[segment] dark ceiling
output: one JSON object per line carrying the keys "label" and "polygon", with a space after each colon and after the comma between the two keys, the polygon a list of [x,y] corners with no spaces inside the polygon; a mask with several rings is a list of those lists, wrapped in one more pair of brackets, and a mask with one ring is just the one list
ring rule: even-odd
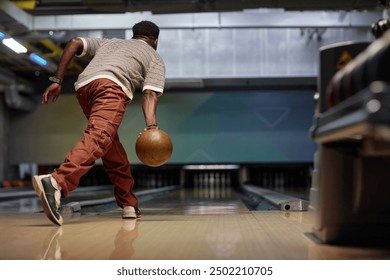
{"label": "dark ceiling", "polygon": [[162,13],[209,12],[232,11],[239,11],[244,9],[259,8],[282,8],[288,10],[372,10],[380,8],[380,6],[387,5],[389,0],[317,0],[312,1],[304,0],[108,0],[68,0],[64,1],[58,0],[41,0],[35,1],[27,0],[23,1],[19,0],[13,0],[13,2],[26,9],[30,14],[35,15],[81,14],[100,13],[117,13],[130,12],[149,11],[156,14]]}

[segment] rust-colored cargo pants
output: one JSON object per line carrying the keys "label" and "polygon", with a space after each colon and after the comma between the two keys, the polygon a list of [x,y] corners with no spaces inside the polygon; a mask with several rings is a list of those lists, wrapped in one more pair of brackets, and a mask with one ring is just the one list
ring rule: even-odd
{"label": "rust-colored cargo pants", "polygon": [[117,203],[120,207],[127,206],[131,206],[138,207],[138,200],[132,191],[134,184],[134,180],[131,174],[130,167],[126,152],[119,140],[118,133],[118,129],[124,115],[126,107],[130,100],[118,85],[108,79],[97,79],[77,90],[77,98],[82,109],[88,120],[88,124],[86,129],[83,133],[83,139],[79,141],[67,155],[64,161],[52,174],[53,177],[62,188],[62,196],[66,197],[68,193],[77,188],[81,177],[91,169],[97,159],[101,158],[105,169],[109,177],[115,188],[114,193]]}

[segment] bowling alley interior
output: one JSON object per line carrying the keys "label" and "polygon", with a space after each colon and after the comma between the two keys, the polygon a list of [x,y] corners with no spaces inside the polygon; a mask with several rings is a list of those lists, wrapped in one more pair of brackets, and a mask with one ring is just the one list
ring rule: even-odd
{"label": "bowling alley interior", "polygon": [[[5,260],[388,260],[390,256],[390,72],[390,6],[389,1],[301,1],[216,1],[153,1],[43,0],[37,1],[1,0],[0,5],[0,192],[0,259]],[[172,142],[172,153],[164,165],[148,166],[139,159],[135,149],[137,139],[145,127],[141,90],[136,90],[117,133],[129,159],[141,216],[135,219],[122,219],[122,210],[115,202],[113,185],[99,158],[91,170],[82,177],[77,189],[61,200],[60,212],[64,220],[61,226],[52,223],[45,215],[42,204],[32,185],[32,176],[52,173],[64,160],[87,126],[87,121],[75,97],[74,83],[90,60],[75,56],[67,68],[58,102],[41,105],[41,97],[57,68],[62,53],[68,41],[76,37],[132,39],[132,25],[143,20],[153,21],[160,29],[157,51],[164,61],[166,69],[164,93],[158,98],[157,119],[159,128],[168,134]]]}

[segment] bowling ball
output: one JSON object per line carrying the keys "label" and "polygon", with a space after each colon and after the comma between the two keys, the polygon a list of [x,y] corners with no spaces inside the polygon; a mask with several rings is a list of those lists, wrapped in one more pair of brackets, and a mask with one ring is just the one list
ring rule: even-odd
{"label": "bowling ball", "polygon": [[172,154],[173,149],[173,145],[171,139],[167,133],[160,129],[150,129],[142,132],[139,136],[136,142],[135,147],[136,152],[137,156],[142,163],[148,166],[153,167],[157,167],[162,165],[168,161]]}

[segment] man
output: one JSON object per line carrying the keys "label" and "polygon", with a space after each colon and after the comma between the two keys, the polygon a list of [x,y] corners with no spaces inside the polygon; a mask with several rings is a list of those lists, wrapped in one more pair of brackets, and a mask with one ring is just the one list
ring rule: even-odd
{"label": "man", "polygon": [[82,57],[87,55],[93,58],[85,69],[79,76],[75,86],[78,101],[89,122],[82,138],[68,154],[63,162],[54,172],[50,174],[33,177],[33,184],[36,192],[41,199],[44,212],[53,223],[61,225],[63,220],[58,210],[60,206],[60,197],[65,197],[78,186],[80,178],[92,168],[96,160],[101,158],[105,169],[115,188],[114,193],[117,204],[122,208],[122,218],[136,218],[140,217],[137,198],[132,191],[134,184],[127,155],[118,137],[118,128],[124,115],[126,106],[131,100],[136,88],[142,87],[142,105],[146,125],[145,129],[158,129],[156,117],[157,99],[163,92],[165,81],[165,66],[163,60],[156,51],[158,42],[159,30],[158,26],[148,21],[141,21],[133,26],[133,38],[129,40],[115,39],[77,38],[70,40],[66,46],[60,60],[55,76],[48,79],[53,82],[45,91],[42,98],[42,104],[47,104],[52,95],[54,103],[58,99],[61,89],[61,83],[68,64],[75,55]]}

